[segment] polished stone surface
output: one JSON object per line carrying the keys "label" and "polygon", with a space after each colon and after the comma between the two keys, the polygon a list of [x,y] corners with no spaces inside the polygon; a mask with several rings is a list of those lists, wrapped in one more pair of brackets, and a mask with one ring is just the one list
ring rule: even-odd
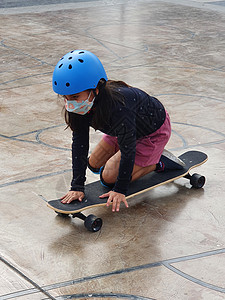
{"label": "polished stone surface", "polygon": [[[225,107],[224,93],[225,89],[225,43],[224,26],[225,18],[224,1],[146,1],[142,0],[126,1],[74,1],[51,5],[50,1],[37,2],[35,6],[28,0],[26,8],[13,1],[4,1],[7,5],[0,9],[1,60],[0,65],[0,150],[1,154],[0,175],[0,300],[7,299],[101,299],[214,300],[225,300],[225,234],[225,207],[224,203],[225,193],[224,181],[225,175],[225,123],[224,119]],[[113,213],[108,208],[96,208],[89,211],[104,219],[102,231],[93,234],[87,231],[80,220],[59,217],[46,206],[46,201],[60,197],[68,190],[71,178],[71,132],[66,130],[61,112],[62,104],[51,90],[51,77],[54,66],[62,55],[75,48],[87,49],[99,56],[105,67],[109,78],[123,80],[156,96],[163,102],[171,116],[173,132],[167,148],[177,155],[189,149],[204,151],[210,156],[207,163],[193,170],[206,176],[207,182],[203,189],[197,190],[191,188],[187,180],[181,179],[131,199],[129,210],[123,207],[119,213]],[[92,131],[90,152],[101,137],[101,133]],[[99,178],[87,171],[87,183]]]}

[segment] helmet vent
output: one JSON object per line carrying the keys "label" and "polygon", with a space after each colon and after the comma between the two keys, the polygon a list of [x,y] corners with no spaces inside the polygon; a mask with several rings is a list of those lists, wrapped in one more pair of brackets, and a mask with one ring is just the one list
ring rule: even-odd
{"label": "helmet vent", "polygon": [[74,50],[70,52],[71,53],[75,52],[74,51]]}
{"label": "helmet vent", "polygon": [[69,87],[70,85],[69,81],[68,83],[67,81],[66,86]]}
{"label": "helmet vent", "polygon": [[70,60],[74,57],[71,56],[67,59]]}
{"label": "helmet vent", "polygon": [[72,65],[70,64],[68,67],[68,69],[72,69]]}
{"label": "helmet vent", "polygon": [[82,63],[85,61],[82,59],[78,59],[79,62]]}
{"label": "helmet vent", "polygon": [[60,64],[59,67],[60,68],[64,65],[62,64]]}
{"label": "helmet vent", "polygon": [[54,82],[54,83],[57,87],[57,82],[55,81]]}
{"label": "helmet vent", "polygon": [[79,52],[79,54],[84,54],[84,51],[80,51],[82,52]]}

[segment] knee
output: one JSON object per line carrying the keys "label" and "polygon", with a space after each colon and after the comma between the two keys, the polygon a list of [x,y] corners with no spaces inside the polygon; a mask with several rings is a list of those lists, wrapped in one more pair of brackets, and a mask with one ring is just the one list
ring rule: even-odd
{"label": "knee", "polygon": [[112,188],[114,187],[115,183],[116,180],[111,176],[110,176],[109,172],[107,172],[103,166],[100,173],[100,180],[102,185],[107,187]]}
{"label": "knee", "polygon": [[89,156],[87,163],[88,168],[95,174],[100,174],[101,170],[103,167],[96,168],[91,166],[90,162],[90,158]]}

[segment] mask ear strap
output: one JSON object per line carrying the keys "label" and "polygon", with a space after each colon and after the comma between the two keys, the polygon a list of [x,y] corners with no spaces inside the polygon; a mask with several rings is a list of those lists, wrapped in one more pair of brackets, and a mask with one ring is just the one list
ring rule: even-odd
{"label": "mask ear strap", "polygon": [[91,90],[90,90],[87,100],[89,101],[90,96],[91,94]]}

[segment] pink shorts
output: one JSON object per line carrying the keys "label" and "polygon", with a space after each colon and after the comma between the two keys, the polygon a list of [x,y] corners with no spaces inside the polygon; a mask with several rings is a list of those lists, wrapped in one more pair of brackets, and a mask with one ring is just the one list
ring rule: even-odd
{"label": "pink shorts", "polygon": [[[168,114],[166,111],[166,117],[165,121],[161,127],[155,132],[149,135],[144,137],[137,140],[136,145],[136,149],[135,164],[139,166],[144,167],[151,165],[157,164],[158,163],[162,153],[171,135],[171,128],[170,119]],[[111,145],[116,148],[115,149],[115,154],[119,149],[118,143],[117,141],[117,137],[111,136],[104,134],[103,136],[103,140],[110,145]]]}

